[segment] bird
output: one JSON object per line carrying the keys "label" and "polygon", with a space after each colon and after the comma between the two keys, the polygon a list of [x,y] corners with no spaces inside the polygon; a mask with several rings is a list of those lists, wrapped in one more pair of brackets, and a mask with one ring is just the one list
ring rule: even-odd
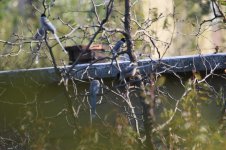
{"label": "bird", "polygon": [[125,38],[121,38],[115,45],[112,50],[112,51],[114,58],[116,55],[120,50],[120,49],[125,42],[126,41]]}
{"label": "bird", "polygon": [[125,78],[132,77],[136,74],[137,70],[137,65],[133,64],[135,63],[130,63],[129,66],[125,67],[120,73],[119,76],[119,80],[123,81]]}
{"label": "bird", "polygon": [[214,55],[215,53],[216,55],[219,51],[219,46],[215,46],[214,50],[215,49]]}
{"label": "bird", "polygon": [[90,99],[91,111],[92,118],[95,118],[96,114],[96,109],[97,95],[99,92],[100,88],[100,84],[99,80],[92,80],[90,84],[89,91],[90,95]]}
{"label": "bird", "polygon": [[65,53],[67,53],[67,52],[62,44],[59,39],[59,38],[56,33],[56,28],[54,26],[49,20],[44,13],[42,14],[41,15],[40,20],[41,28],[45,31],[50,31],[54,36],[57,41],[62,48]]}

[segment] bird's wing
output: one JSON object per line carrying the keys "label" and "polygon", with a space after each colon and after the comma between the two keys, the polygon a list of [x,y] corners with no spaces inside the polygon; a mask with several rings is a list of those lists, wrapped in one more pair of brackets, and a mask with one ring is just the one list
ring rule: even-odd
{"label": "bird's wing", "polygon": [[120,48],[123,44],[124,43],[120,40],[121,41],[118,41],[115,45],[112,50],[114,51],[112,52],[118,52]]}
{"label": "bird's wing", "polygon": [[42,28],[38,29],[38,30],[34,37],[35,40],[39,40],[43,39],[45,32],[43,28]]}
{"label": "bird's wing", "polygon": [[45,28],[45,30],[47,30],[53,33],[54,35],[56,33],[56,29],[53,24],[49,21],[50,20],[45,17],[41,17],[41,20],[40,21],[43,28]]}

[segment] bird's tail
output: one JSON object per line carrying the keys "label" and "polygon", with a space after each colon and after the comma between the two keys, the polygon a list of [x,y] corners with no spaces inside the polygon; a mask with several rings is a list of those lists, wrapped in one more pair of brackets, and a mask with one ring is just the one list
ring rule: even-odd
{"label": "bird's tail", "polygon": [[90,100],[91,110],[91,114],[92,118],[95,118],[96,114],[96,107],[97,95],[95,94],[91,95],[90,96]]}
{"label": "bird's tail", "polygon": [[62,48],[65,53],[67,54],[67,52],[64,47],[60,41],[58,36],[55,34],[53,34],[55,38],[59,44]]}

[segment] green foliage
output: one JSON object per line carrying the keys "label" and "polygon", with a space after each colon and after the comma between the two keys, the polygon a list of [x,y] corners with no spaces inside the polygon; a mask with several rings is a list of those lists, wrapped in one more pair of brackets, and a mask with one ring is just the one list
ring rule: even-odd
{"label": "green foliage", "polygon": [[[124,116],[119,115],[116,119],[116,125],[94,123],[92,126],[89,124],[80,126],[78,131],[71,132],[70,136],[66,138],[64,137],[53,137],[54,133],[52,133],[52,129],[55,125],[52,120],[46,119],[40,111],[38,117],[36,112],[32,111],[33,107],[27,107],[26,111],[20,113],[24,118],[20,121],[15,129],[18,133],[18,139],[22,139],[21,143],[18,142],[23,148],[36,150],[43,149],[53,150],[56,149],[79,150],[90,149],[88,150],[111,149],[136,150],[140,150],[144,148],[139,141],[136,133],[128,124]],[[62,130],[58,132],[63,132]],[[69,142],[69,144],[66,143]]]}
{"label": "green foliage", "polygon": [[[224,134],[225,131],[220,128],[221,124],[211,121],[211,118],[207,117],[203,109],[208,105],[215,105],[212,103],[217,103],[220,108],[222,105],[222,93],[216,94],[210,87],[205,84],[191,84],[189,83],[186,88],[187,93],[180,101],[177,112],[173,119],[167,127],[162,131],[167,139],[167,145],[172,149],[215,149],[224,150],[226,143],[226,138]],[[161,113],[161,117],[167,119],[174,115],[174,110],[170,108],[170,109],[165,108],[163,112]]]}
{"label": "green foliage", "polygon": [[6,11],[8,6],[7,7],[8,3],[10,3],[11,0],[1,0],[0,9],[0,21],[3,19],[6,13],[4,12]]}
{"label": "green foliage", "polygon": [[226,1],[224,0],[220,0],[220,4],[226,6]]}
{"label": "green foliage", "polygon": [[101,126],[84,127],[82,130],[82,133],[79,135],[81,140],[79,142],[78,140],[78,145],[76,149],[82,150],[83,149],[94,149],[92,150],[101,149],[122,149],[129,150],[140,149],[141,144],[138,144],[138,141],[135,132],[129,127],[123,127],[123,128],[120,132],[122,133],[119,133],[116,128],[110,125],[106,126],[99,127]]}
{"label": "green foliage", "polygon": [[183,11],[184,8],[180,8],[180,6],[185,7],[187,16],[188,18],[193,20],[193,21],[198,18],[199,19],[203,16],[209,14],[210,10],[210,1],[208,0],[191,0],[183,2],[179,0],[175,0],[175,5],[177,6],[176,9],[178,9],[178,12],[183,13],[184,9]]}

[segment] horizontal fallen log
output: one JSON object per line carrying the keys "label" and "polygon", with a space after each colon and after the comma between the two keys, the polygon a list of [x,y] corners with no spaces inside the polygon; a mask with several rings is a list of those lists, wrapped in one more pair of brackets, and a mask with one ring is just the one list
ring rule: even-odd
{"label": "horizontal fallen log", "polygon": [[[203,71],[218,70],[222,70],[226,69],[226,53],[221,53],[217,54],[205,55],[181,56],[171,57],[164,58],[160,60],[144,59],[138,61],[138,68],[141,74],[160,73],[179,73],[195,71]],[[116,67],[116,63],[111,64],[111,62],[104,63],[84,64],[79,64],[74,67],[71,73],[74,78],[81,79],[87,79],[88,77],[97,78],[111,78],[116,76],[119,72],[118,68]],[[47,67],[45,68],[22,69],[18,70],[0,71],[0,75],[13,75],[26,73],[47,76],[54,76],[55,72],[54,67]],[[128,61],[119,61],[120,68],[123,69],[131,63]],[[63,69],[65,67],[59,67],[59,69]],[[66,66],[67,69],[71,66]]]}

